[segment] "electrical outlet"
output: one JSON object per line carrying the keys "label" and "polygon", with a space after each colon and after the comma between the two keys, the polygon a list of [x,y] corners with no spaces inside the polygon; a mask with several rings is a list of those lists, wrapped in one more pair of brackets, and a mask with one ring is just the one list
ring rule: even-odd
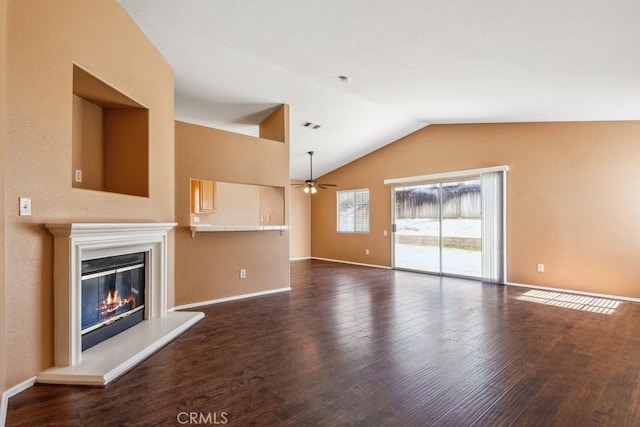
{"label": "electrical outlet", "polygon": [[387,236],[388,234],[387,230],[383,230],[383,236]]}
{"label": "electrical outlet", "polygon": [[370,255],[370,253],[369,249],[366,249],[365,252],[366,255]]}
{"label": "electrical outlet", "polygon": [[537,263],[537,272],[542,273],[543,273],[545,268],[544,264],[539,263],[538,265]]}
{"label": "electrical outlet", "polygon": [[76,169],[74,174],[75,182],[80,183],[82,183],[83,178],[82,174],[82,170],[80,169]]}
{"label": "electrical outlet", "polygon": [[239,277],[242,279],[245,279],[246,277],[246,269],[240,269],[239,273]]}
{"label": "electrical outlet", "polygon": [[31,214],[31,199],[26,197],[20,197],[19,200],[19,215],[22,216],[30,216]]}

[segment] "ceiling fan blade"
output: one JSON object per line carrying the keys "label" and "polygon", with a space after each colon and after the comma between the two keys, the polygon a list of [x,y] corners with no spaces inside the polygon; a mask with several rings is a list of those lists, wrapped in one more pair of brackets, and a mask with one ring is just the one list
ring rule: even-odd
{"label": "ceiling fan blade", "polygon": [[337,187],[337,185],[335,184],[319,184],[317,185],[321,188],[333,187]]}

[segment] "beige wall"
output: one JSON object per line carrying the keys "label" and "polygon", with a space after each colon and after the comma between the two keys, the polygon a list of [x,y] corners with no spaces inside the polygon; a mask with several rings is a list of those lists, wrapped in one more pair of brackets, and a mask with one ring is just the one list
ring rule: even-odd
{"label": "beige wall", "polygon": [[289,121],[289,107],[287,104],[283,104],[275,109],[271,114],[260,123],[259,128],[259,134],[260,138],[281,142],[289,145],[290,128]]}
{"label": "beige wall", "polygon": [[[5,289],[6,272],[5,267],[5,208],[4,198],[0,197],[0,224],[2,224],[0,231],[0,395],[10,386],[7,376],[6,362],[8,354],[8,348],[5,329],[6,328]],[[0,100],[5,100],[6,100],[6,70],[7,60],[6,49],[7,27],[7,0],[0,0]],[[7,129],[7,124],[6,120],[7,112],[7,102],[1,101],[0,107],[0,194],[4,194],[5,188],[5,177],[6,163],[5,152]],[[0,425],[5,421],[0,419]]]}
{"label": "beige wall", "polygon": [[218,181],[216,184],[216,192],[215,196],[216,204],[216,212],[206,215],[198,215],[205,217],[211,217],[211,224],[226,225],[255,225],[259,224],[260,209],[260,186],[231,183]]}
{"label": "beige wall", "polygon": [[[628,122],[603,122],[449,125],[429,126],[323,177],[324,181],[337,183],[340,189],[369,187],[371,203],[371,233],[364,235],[338,234],[335,230],[335,191],[321,191],[314,196],[312,208],[312,256],[387,266],[391,265],[391,235],[384,237],[382,232],[391,228],[391,189],[382,182],[386,179],[508,164],[508,280],[512,282],[577,290],[638,298],[640,294],[640,264],[637,260],[640,252],[640,205],[636,197],[640,192],[640,180],[637,175],[640,152],[640,121]],[[536,263],[544,263],[546,272],[537,274]],[[367,247],[372,253],[365,256]]]}
{"label": "beige wall", "polygon": [[295,187],[300,181],[292,181],[290,188],[290,255],[291,259],[309,258],[311,255],[311,201],[314,196],[304,193],[301,188]]}
{"label": "beige wall", "polygon": [[103,110],[104,123],[104,191],[147,197],[149,193],[149,154],[153,152],[150,146],[144,142],[149,141],[149,111],[145,109],[131,109],[112,108]]}
{"label": "beige wall", "polygon": [[[69,175],[73,188],[80,188],[100,190],[104,189],[103,152],[103,110],[98,106],[73,94],[73,120],[80,123],[73,123],[72,150],[72,170]],[[75,182],[74,172],[77,168],[83,171],[82,183]]]}
{"label": "beige wall", "polygon": [[[289,287],[289,232],[232,232],[198,233],[193,240],[189,231],[190,219],[190,178],[281,187],[288,187],[289,163],[289,144],[248,136],[176,121],[175,129],[176,199],[176,219],[179,224],[175,234],[176,242],[176,292],[175,299],[176,305],[196,303],[233,296]],[[288,195],[285,191],[285,223],[288,223]],[[242,267],[247,270],[247,279],[239,279],[239,271]]]}
{"label": "beige wall", "polygon": [[[89,221],[135,221],[172,222],[174,218],[174,178],[173,71],[117,2],[97,0],[9,0],[7,82],[8,130],[6,144],[7,165],[4,197],[5,211],[5,272],[6,312],[6,349],[7,374],[2,383],[10,386],[33,376],[53,364],[52,239],[43,224],[50,222]],[[118,90],[148,106],[151,111],[149,129],[150,139],[149,198],[72,188],[72,79],[74,62]],[[33,216],[18,217],[18,200],[20,196],[31,197]],[[173,275],[169,276],[170,295],[173,296]]]}

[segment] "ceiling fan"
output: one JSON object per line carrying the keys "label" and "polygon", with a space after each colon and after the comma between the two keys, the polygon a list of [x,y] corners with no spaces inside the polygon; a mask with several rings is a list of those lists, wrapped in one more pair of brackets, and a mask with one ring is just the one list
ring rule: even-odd
{"label": "ceiling fan", "polygon": [[303,187],[303,191],[308,194],[315,194],[319,188],[321,189],[325,189],[329,187],[336,187],[336,184],[328,184],[318,183],[316,179],[313,178],[312,162],[314,151],[310,151],[308,152],[310,159],[310,170],[309,179],[305,180],[304,184],[299,185]]}

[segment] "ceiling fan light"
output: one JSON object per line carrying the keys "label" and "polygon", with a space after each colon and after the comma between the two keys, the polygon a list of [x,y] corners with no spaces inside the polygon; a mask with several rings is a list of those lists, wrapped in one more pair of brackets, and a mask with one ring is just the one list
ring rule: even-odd
{"label": "ceiling fan light", "polygon": [[314,185],[310,190],[311,194],[313,194],[317,193],[317,189]]}
{"label": "ceiling fan light", "polygon": [[308,194],[310,192],[310,188],[309,186],[305,186],[303,190],[304,192]]}

